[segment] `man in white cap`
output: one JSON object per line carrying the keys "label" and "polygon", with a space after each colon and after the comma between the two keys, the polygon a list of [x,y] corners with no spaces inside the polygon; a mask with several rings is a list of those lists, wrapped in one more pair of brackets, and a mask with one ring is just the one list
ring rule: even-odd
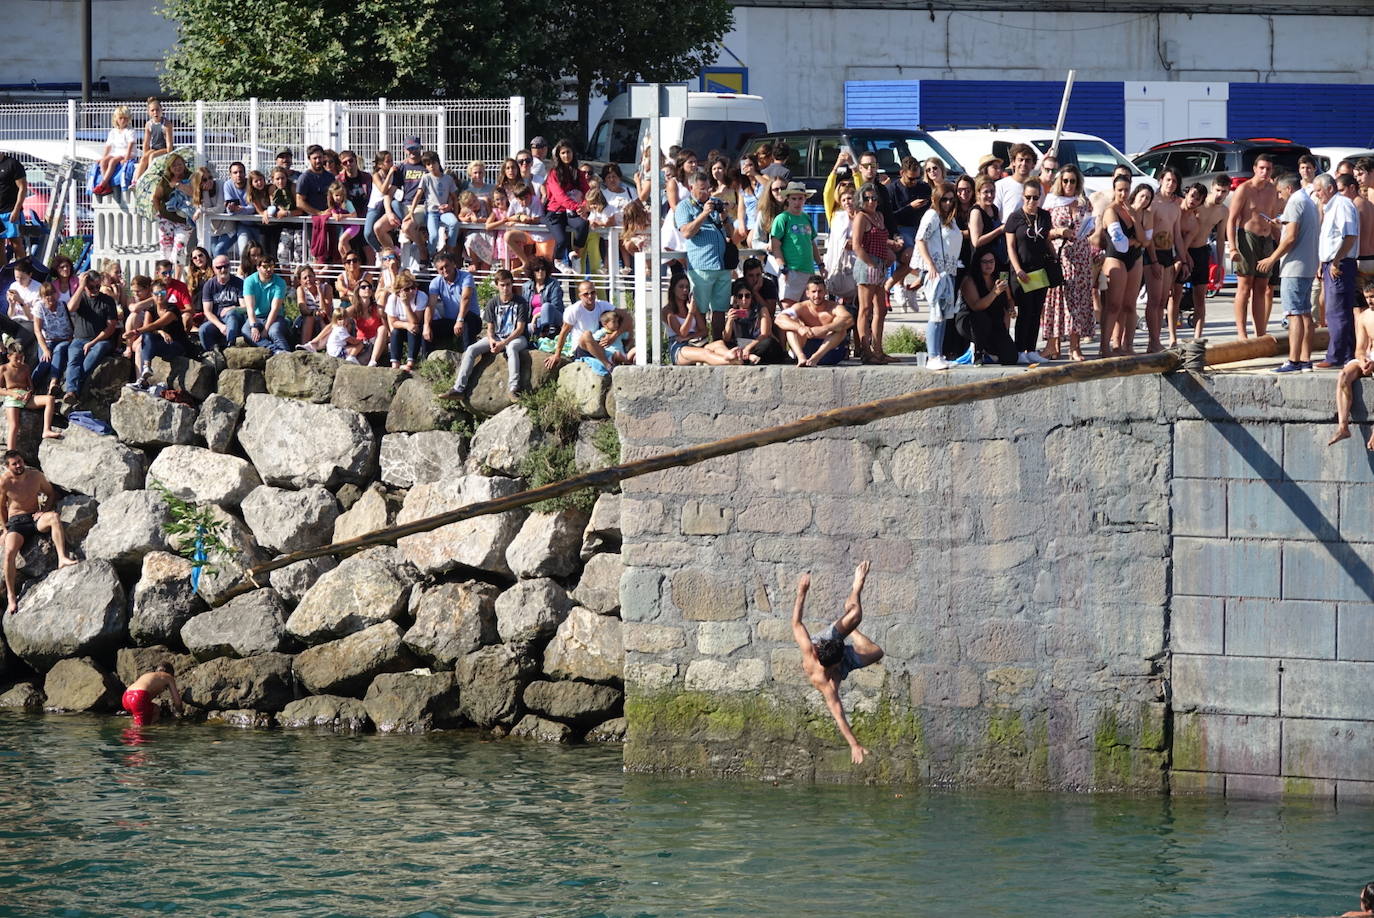
{"label": "man in white cap", "polygon": [[547,159],[549,152],[549,146],[545,138],[541,135],[533,138],[528,145],[532,155],[530,166],[531,172],[531,179],[535,185],[543,185],[546,179],[548,170]]}
{"label": "man in white cap", "polygon": [[809,217],[802,212],[805,202],[814,192],[802,183],[794,181],[787,184],[784,194],[787,209],[775,217],[770,228],[770,253],[784,264],[784,287],[781,298],[785,304],[795,303],[805,297],[807,283],[822,261],[822,254],[816,242],[816,232]]}

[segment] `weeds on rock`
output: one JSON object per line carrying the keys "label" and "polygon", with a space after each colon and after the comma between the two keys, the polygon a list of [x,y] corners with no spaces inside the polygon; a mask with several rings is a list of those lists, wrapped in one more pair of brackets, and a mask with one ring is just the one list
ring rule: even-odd
{"label": "weeds on rock", "polygon": [[591,439],[592,444],[611,465],[618,465],[621,461],[621,446],[617,429],[613,421],[604,421],[594,429]]}
{"label": "weeds on rock", "polygon": [[[551,440],[533,449],[521,466],[520,473],[528,482],[528,487],[532,489],[563,480],[579,474],[572,445]],[[567,509],[574,509],[590,512],[597,498],[595,489],[585,488],[569,494],[535,503],[531,508],[537,511],[552,513]]]}
{"label": "weeds on rock", "polygon": [[415,369],[415,375],[430,384],[435,395],[443,394],[452,388],[456,375],[456,368],[447,360],[425,360]]}
{"label": "weeds on rock", "polygon": [[888,353],[899,354],[913,354],[926,352],[927,348],[925,338],[910,328],[906,327],[901,327],[884,337],[884,348]]}
{"label": "weeds on rock", "polygon": [[575,436],[581,418],[573,398],[554,382],[547,383],[532,391],[518,397],[517,402],[529,412],[532,422],[547,435],[561,442],[570,442]]}
{"label": "weeds on rock", "polygon": [[224,521],[216,517],[211,506],[204,506],[179,498],[160,482],[150,478],[147,486],[160,495],[168,507],[170,520],[162,527],[170,544],[176,547],[179,554],[191,561],[206,574],[216,574],[216,568],[205,560],[217,553],[231,558],[235,553],[223,540]]}

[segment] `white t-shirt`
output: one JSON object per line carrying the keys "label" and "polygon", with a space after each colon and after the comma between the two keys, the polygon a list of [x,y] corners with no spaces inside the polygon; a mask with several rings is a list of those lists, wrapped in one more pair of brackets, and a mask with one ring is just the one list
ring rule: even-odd
{"label": "white t-shirt", "polygon": [[1022,195],[1024,185],[1009,174],[995,182],[995,201],[1003,220],[1023,206]]}
{"label": "white t-shirt", "polygon": [[134,142],[134,135],[132,129],[128,128],[123,129],[111,127],[107,135],[107,143],[110,147],[110,155],[114,157],[122,157],[127,158]]}
{"label": "white t-shirt", "polygon": [[622,211],[629,204],[633,197],[631,192],[622,184],[621,191],[612,191],[603,184],[601,190],[608,203],[608,209],[615,208],[617,212]]}
{"label": "white t-shirt", "polygon": [[[409,319],[403,300],[399,295],[393,294],[388,297],[386,307],[386,314],[392,318],[405,320]],[[414,293],[414,298],[410,308],[417,316],[424,311],[428,297],[426,293],[417,289]]]}
{"label": "white t-shirt", "polygon": [[345,325],[333,325],[326,343],[326,351],[329,356],[342,359],[346,354],[347,339],[352,336],[349,327]]}
{"label": "white t-shirt", "polygon": [[[27,306],[31,314],[38,309],[40,297],[41,284],[35,279],[31,279],[26,287],[22,286],[16,281],[11,284],[10,289],[14,290],[21,302]],[[16,306],[10,308],[10,318],[25,319],[26,317],[22,309]]]}
{"label": "white t-shirt", "polygon": [[593,309],[584,308],[580,300],[564,308],[563,323],[572,327],[579,337],[581,332],[588,331],[594,332],[600,328],[600,316],[605,313],[616,309],[612,303],[596,299]]}
{"label": "white t-shirt", "polygon": [[[957,271],[961,249],[962,237],[956,221],[945,227],[941,222],[936,208],[931,208],[923,217],[917,232],[917,240],[924,240],[929,253],[940,273],[952,275]],[[924,270],[927,264],[916,246],[911,258],[910,266],[919,270]]]}

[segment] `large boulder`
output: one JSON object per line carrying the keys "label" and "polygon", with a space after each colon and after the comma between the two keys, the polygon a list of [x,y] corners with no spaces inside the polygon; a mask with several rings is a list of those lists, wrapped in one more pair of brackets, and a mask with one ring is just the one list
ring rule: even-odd
{"label": "large boulder", "polygon": [[28,581],[40,580],[58,568],[59,562],[55,546],[46,534],[37,538],[30,538],[16,557],[15,562],[16,571],[21,579]]}
{"label": "large boulder", "polygon": [[38,711],[43,708],[45,699],[37,685],[31,682],[23,682],[15,685],[0,695],[0,709]]}
{"label": "large boulder", "polygon": [[619,552],[622,541],[622,535],[620,527],[620,493],[602,493],[595,502],[588,525],[585,529],[581,554],[584,562],[598,552]]}
{"label": "large boulder", "polygon": [[323,574],[304,595],[286,623],[286,629],[290,634],[308,644],[315,644],[352,634],[396,618],[406,609],[411,585],[418,579],[414,570],[402,560],[396,549],[389,546],[379,546],[344,559],[337,567]]}
{"label": "large boulder", "polygon": [[434,430],[414,433],[390,433],[382,436],[379,461],[381,479],[388,484],[405,488],[441,480],[462,473],[467,455],[467,441],[464,435],[446,430]]}
{"label": "large boulder", "polygon": [[523,689],[538,673],[538,664],[515,647],[503,643],[482,648],[461,658],[458,662],[456,671],[459,685],[459,712],[465,720],[482,727],[512,724],[521,713],[520,700]]}
{"label": "large boulder", "polygon": [[243,518],[260,546],[272,552],[285,554],[328,544],[339,511],[338,504],[330,490],[318,485],[307,486],[298,490],[289,490],[263,485],[255,489],[245,497],[242,503]]}
{"label": "large boulder", "polygon": [[588,364],[581,361],[573,361],[562,369],[558,376],[558,387],[570,396],[582,418],[595,419],[607,418],[606,401],[610,389],[611,379],[610,375],[601,375]]}
{"label": "large boulder", "polygon": [[248,397],[254,394],[265,394],[267,391],[262,372],[254,369],[226,369],[220,373],[218,383],[218,394],[241,408],[245,405]]}
{"label": "large boulder", "polygon": [[217,453],[227,453],[232,446],[242,415],[242,402],[234,400],[223,394],[213,393],[202,401],[193,429],[194,434],[204,441],[208,449]]}
{"label": "large boulder", "polygon": [[614,464],[612,458],[606,454],[598,443],[598,431],[609,422],[584,422],[578,426],[577,434],[574,444],[574,462],[578,470],[582,472],[600,471]]}
{"label": "large boulder", "polygon": [[625,569],[620,553],[604,553],[591,556],[586,563],[579,581],[572,594],[573,600],[579,605],[593,612],[604,615],[616,615],[620,607],[619,584]]}
{"label": "large boulder", "polygon": [[98,519],[98,501],[94,497],[80,493],[72,493],[58,501],[57,508],[68,548],[79,547]]}
{"label": "large boulder", "polygon": [[563,587],[551,579],[543,578],[517,582],[498,597],[495,604],[498,632],[502,642],[528,644],[553,635],[572,607],[572,603]]}
{"label": "large boulder", "polygon": [[247,729],[271,729],[275,723],[273,715],[270,713],[248,709],[238,710],[212,710],[205,713],[205,723]]}
{"label": "large boulder", "polygon": [[338,566],[338,561],[332,556],[309,558],[269,572],[269,580],[272,587],[285,602],[296,604],[322,575]]}
{"label": "large boulder", "polygon": [[416,661],[404,645],[400,628],[395,622],[386,621],[340,639],[309,648],[295,658],[295,671],[302,684],[313,694],[331,694],[360,695],[379,673],[400,672],[414,667]]}
{"label": "large boulder", "polygon": [[110,421],[121,441],[135,446],[162,447],[177,444],[190,444],[194,442],[195,409],[142,391],[125,389],[110,410]]}
{"label": "large boulder", "polygon": [[609,719],[594,727],[585,734],[584,741],[588,743],[624,743],[628,732],[628,722],[623,716]]}
{"label": "large boulder", "polygon": [[123,687],[114,677],[88,657],[59,660],[46,675],[43,688],[47,709],[57,711],[112,711],[117,706]]}
{"label": "large boulder", "polygon": [[456,416],[456,407],[452,404],[437,398],[430,382],[418,378],[410,378],[401,384],[393,397],[386,416],[385,429],[387,433],[448,430]]}
{"label": "large boulder", "polygon": [[[509,394],[506,356],[500,355],[486,355],[478,360],[474,368],[468,401],[473,411],[484,416],[494,415],[515,403]],[[527,351],[521,355],[519,376],[524,391],[532,391],[553,383],[567,364],[561,361],[552,369],[546,369],[544,365],[547,355],[537,351]]]}
{"label": "large boulder", "polygon": [[112,406],[121,396],[134,373],[133,361],[121,356],[104,360],[87,375],[76,407],[80,410],[90,411],[96,418],[107,421],[111,420]]}
{"label": "large boulder", "polygon": [[160,452],[148,471],[149,480],[158,482],[178,498],[198,503],[214,503],[229,507],[237,507],[250,492],[261,484],[257,473],[250,463],[241,458],[194,446],[179,445],[167,447]]}
{"label": "large boulder", "polygon": [[340,365],[335,376],[330,400],[335,406],[369,415],[381,415],[389,411],[394,396],[404,377],[400,370],[381,367],[371,367],[346,363]]}
{"label": "large boulder", "polygon": [[121,684],[127,687],[144,674],[154,670],[163,663],[170,664],[177,678],[182,680],[197,664],[192,656],[174,651],[167,647],[161,645],[149,647],[121,648],[116,652],[116,665],[115,674]]}
{"label": "large boulder", "polygon": [[277,724],[284,729],[314,729],[320,731],[339,733],[355,733],[364,732],[372,728],[372,722],[363,703],[355,699],[331,695],[317,695],[300,699],[285,706],[277,716]]}
{"label": "large boulder", "polygon": [[38,463],[43,429],[42,413],[35,410],[23,410],[18,413],[19,420],[17,437],[10,438],[9,411],[0,412],[0,438],[7,443],[14,442],[14,448],[18,450],[28,464]]}
{"label": "large boulder", "polygon": [[286,611],[281,600],[271,588],[262,588],[237,597],[220,607],[194,616],[180,630],[182,642],[199,662],[223,656],[244,657],[282,649]]}
{"label": "large boulder", "polygon": [[161,357],[154,357],[151,364],[153,382],[166,387],[183,391],[199,404],[216,391],[217,370],[198,358],[177,357],[169,360]]}
{"label": "large boulder", "polygon": [[545,649],[543,669],[546,674],[555,679],[577,679],[589,682],[620,683],[623,678],[623,648],[621,620],[601,615],[579,607],[571,610],[558,628],[555,636]]}
{"label": "large boulder", "polygon": [[336,374],[340,366],[340,361],[325,354],[302,351],[291,351],[276,354],[270,357],[265,364],[264,375],[268,392],[277,397],[297,399],[318,403],[329,402]]}
{"label": "large boulder", "polygon": [[620,713],[623,703],[623,692],[612,686],[569,681],[550,682],[540,681],[529,684],[524,691],[523,704],[531,711],[551,719],[566,722],[585,729]]}
{"label": "large boulder", "polygon": [[341,408],[266,395],[250,395],[247,401],[244,420],[239,432],[239,440],[264,482],[272,486],[301,488],[316,484],[332,488],[345,481],[366,481],[375,471],[375,444],[370,426],[363,415]]}
{"label": "large boulder", "polygon": [[463,656],[499,640],[496,624],[495,603],[499,591],[495,586],[478,581],[436,583],[429,586],[417,586],[412,593],[409,612],[415,623],[404,635],[405,644],[422,659],[437,668],[449,669]]}
{"label": "large boulder", "polygon": [[297,696],[291,656],[279,653],[265,653],[243,658],[223,657],[200,664],[178,679],[184,700],[197,707],[213,710],[230,710],[249,709],[272,712],[279,711]]}
{"label": "large boulder", "polygon": [[148,462],[145,454],[122,443],[114,437],[99,434],[72,424],[60,440],[47,439],[40,444],[39,455],[41,467],[51,483],[68,491],[77,492],[103,501],[122,491],[144,488]]}
{"label": "large boulder", "polygon": [[267,363],[272,354],[265,348],[246,346],[227,348],[223,353],[228,370],[252,370],[260,372],[264,371]]}
{"label": "large boulder", "polygon": [[166,528],[171,521],[170,510],[162,495],[153,490],[122,491],[100,503],[98,520],[84,541],[83,550],[88,558],[107,560],[122,568],[137,568],[148,552],[169,550],[169,542]]}
{"label": "large boulder", "polygon": [[419,671],[378,675],[369,687],[363,702],[367,712],[379,731],[385,733],[423,733],[437,727],[444,727],[456,722],[459,693],[456,674],[450,672],[434,673]]}
{"label": "large boulder", "polygon": [[113,650],[121,641],[126,623],[126,595],[113,566],[105,560],[91,560],[56,571],[27,591],[20,599],[18,614],[4,616],[4,635],[11,652],[37,671],[47,671],[60,659],[81,656],[98,656]]}
{"label": "large boulder", "polygon": [[510,735],[517,738],[530,739],[542,742],[565,744],[572,742],[574,735],[572,728],[566,724],[546,719],[530,714],[522,718],[512,730]]}
{"label": "large boulder", "polygon": [[524,406],[513,405],[481,423],[473,436],[468,457],[468,470],[475,473],[496,474],[514,477],[521,475],[522,466],[533,450],[543,442],[544,435]]}
{"label": "large boulder", "polygon": [[141,567],[141,573],[133,592],[132,612],[129,622],[129,636],[137,645],[164,645],[177,639],[184,624],[204,609],[204,601],[196,594],[191,582],[194,567],[191,561],[178,555],[163,551],[152,551],[143,557]]}
{"label": "large boulder", "polygon": [[[228,550],[214,549],[210,550],[198,581],[198,593],[210,606],[219,603],[224,593],[238,583],[245,571],[270,559],[270,555],[258,545],[251,532],[241,519],[228,510],[214,505],[209,505],[210,517],[217,530],[219,539]],[[173,546],[180,551],[184,547],[179,543]]]}
{"label": "large boulder", "polygon": [[[425,575],[444,573],[461,565],[503,576],[512,576],[505,558],[505,551],[518,532],[525,515],[525,510],[512,510],[464,520],[400,539],[397,544],[404,556]],[[519,490],[518,483],[510,479],[468,475],[415,486],[408,493],[396,523],[401,525],[450,511],[475,503],[507,496]]]}
{"label": "large boulder", "polygon": [[516,576],[523,578],[552,577],[561,578],[572,574],[580,564],[580,550],[588,517],[588,513],[575,509],[566,509],[556,512],[530,512],[506,552],[507,565]]}
{"label": "large boulder", "polygon": [[390,508],[380,486],[374,482],[346,512],[338,516],[333,525],[332,541],[337,543],[374,532],[386,528],[389,522]]}

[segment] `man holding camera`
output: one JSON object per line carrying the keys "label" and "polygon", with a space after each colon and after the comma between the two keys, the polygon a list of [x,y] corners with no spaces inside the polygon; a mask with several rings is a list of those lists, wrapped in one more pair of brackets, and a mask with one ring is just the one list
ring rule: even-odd
{"label": "man holding camera", "polygon": [[803,213],[804,202],[813,192],[800,182],[790,182],[784,191],[786,210],[775,217],[770,228],[770,253],[784,264],[784,288],[782,294],[783,304],[789,305],[804,298],[808,281],[815,272],[817,264],[822,262],[822,254],[816,242],[816,233],[809,217]]}
{"label": "man holding camera", "polygon": [[680,201],[674,212],[675,225],[686,242],[687,272],[697,305],[710,319],[713,339],[721,337],[730,305],[731,271],[724,266],[724,255],[727,241],[724,215],[728,209],[721,200],[711,197],[712,181],[708,173],[699,170],[689,178],[689,195]]}

